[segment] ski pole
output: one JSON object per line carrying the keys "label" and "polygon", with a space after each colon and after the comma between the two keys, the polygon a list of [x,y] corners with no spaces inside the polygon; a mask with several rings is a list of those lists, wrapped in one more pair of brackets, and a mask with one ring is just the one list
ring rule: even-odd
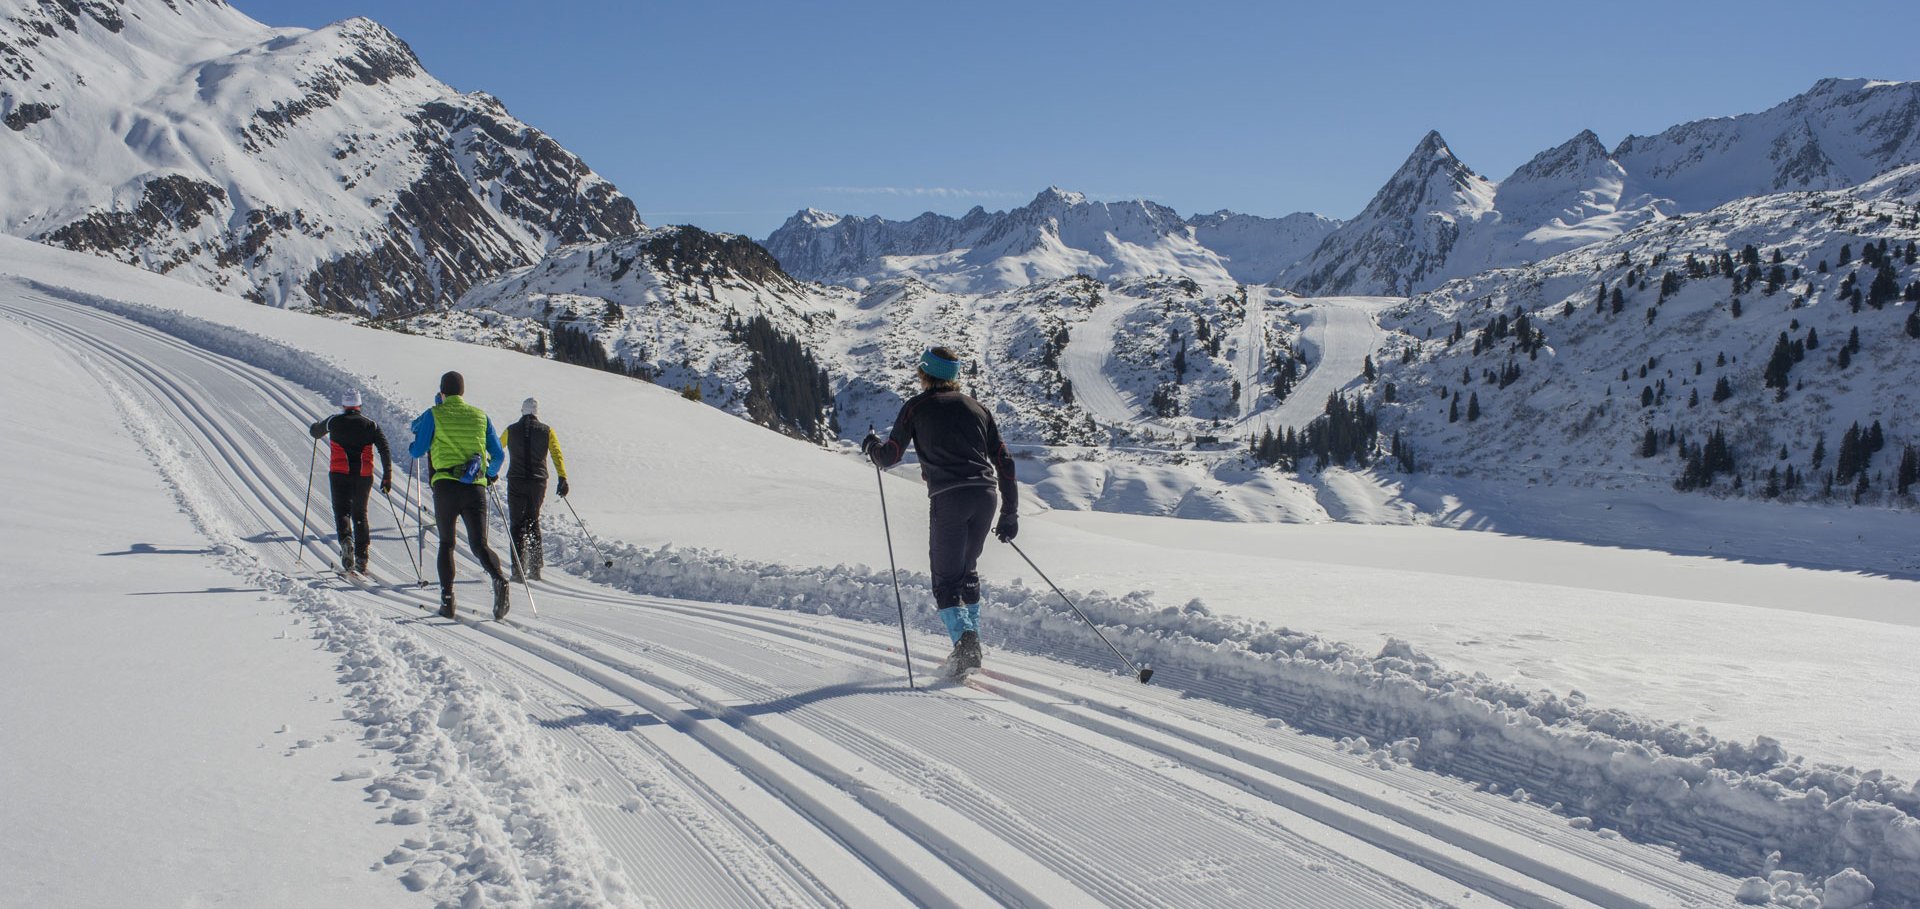
{"label": "ski pole", "polygon": [[904,606],[899,584],[893,547],[891,542],[890,523],[885,499],[883,475],[879,465],[875,462],[876,480],[879,488],[880,502],[883,519],[883,530],[886,537],[890,568],[899,616],[904,656],[911,690],[917,688],[913,674],[910,652],[904,615]]}
{"label": "ski pole", "polygon": [[301,568],[304,560],[306,543],[313,477],[317,461],[317,455],[319,448],[319,440],[315,439],[310,449],[310,460],[308,476],[301,521],[301,535],[294,564],[295,569]]}
{"label": "ski pole", "polygon": [[524,552],[519,545],[519,541],[513,531],[509,514],[503,509],[499,509],[495,486],[488,485],[488,498],[495,508],[502,511],[502,518],[510,544],[511,553],[517,559],[521,573],[521,584],[530,610],[534,616],[538,616],[539,612],[531,591],[528,575],[529,571]]}
{"label": "ski pole", "polygon": [[602,559],[603,567],[611,568],[613,564],[612,560],[605,557],[597,542],[567,498],[561,496],[561,501],[566,504],[573,515],[598,556]]}
{"label": "ski pole", "polygon": [[1109,649],[1131,669],[1136,673],[1140,682],[1148,683],[1154,671],[1149,667],[1136,665],[1116,648],[1099,629],[1057,585],[1041,571],[1016,543],[1009,539],[1007,542],[1060,597],[1095,633]]}
{"label": "ski pole", "polygon": [[415,569],[417,588],[426,586],[421,574],[419,559],[415,554],[405,529],[403,519],[391,498],[390,493],[383,491],[383,497],[389,506],[390,511],[396,524],[396,529],[409,556],[410,561]]}
{"label": "ski pole", "polygon": [[416,515],[416,548],[424,565],[426,532],[425,523],[425,516],[428,511],[427,499],[430,487],[416,484],[422,469],[420,462],[414,460],[409,469],[409,490],[408,497]]}

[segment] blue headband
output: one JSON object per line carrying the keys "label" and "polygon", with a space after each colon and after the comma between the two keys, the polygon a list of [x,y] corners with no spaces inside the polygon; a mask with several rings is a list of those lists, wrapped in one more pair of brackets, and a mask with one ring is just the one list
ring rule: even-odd
{"label": "blue headband", "polygon": [[919,369],[933,378],[944,381],[952,381],[956,379],[959,373],[960,365],[958,361],[945,358],[930,349],[922,354],[919,363]]}

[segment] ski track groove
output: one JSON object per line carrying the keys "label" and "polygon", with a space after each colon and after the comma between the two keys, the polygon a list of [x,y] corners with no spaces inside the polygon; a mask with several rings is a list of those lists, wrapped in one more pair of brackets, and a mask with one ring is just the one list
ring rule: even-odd
{"label": "ski track groove", "polygon": [[[245,447],[176,382],[162,371],[113,349],[110,345],[65,326],[49,323],[79,346],[86,346],[162,392],[161,403],[181,413],[189,426],[210,424],[227,446],[209,446],[208,440],[189,432],[182,434],[198,449],[205,463],[222,462],[229,470],[215,472],[210,479],[223,480],[234,496],[231,500],[268,526],[272,526],[246,494],[258,495],[272,489],[287,522],[292,522],[292,498],[281,492],[284,484],[273,482],[258,470],[258,463],[239,456],[237,449]],[[430,628],[455,628],[452,623],[420,622],[421,611],[437,608],[437,601],[404,591],[349,584],[399,613],[394,617]],[[199,357],[216,368],[226,369],[239,378],[260,383],[257,390],[268,399],[279,398],[283,390],[244,372],[252,367],[231,368],[228,361],[185,344],[168,335],[134,324],[135,334],[151,334],[153,341],[180,346],[183,353]],[[261,482],[254,488],[234,484],[232,477],[250,474]],[[631,864],[645,865],[658,859],[656,854],[625,856]],[[304,416],[290,409],[284,400],[277,402],[295,424],[305,424]],[[469,574],[480,570],[477,563],[467,554],[461,555]],[[325,546],[316,539],[308,545],[325,555]],[[438,645],[456,644],[450,635],[441,635]],[[98,319],[102,316],[81,308],[80,312]],[[71,305],[48,300],[48,304],[66,307]],[[798,886],[803,890],[815,890],[814,886]],[[841,902],[837,899],[825,902],[829,905]]]}
{"label": "ski track groove", "polygon": [[[999,841],[1047,853],[1049,869],[1109,905],[1182,905],[1193,892],[1169,902],[1136,885],[1114,886],[1126,877],[1101,864],[1097,849],[1075,849],[1010,808],[1003,798],[954,781],[973,777],[932,749],[873,732],[874,724],[810,709],[769,722],[741,713],[733,701],[764,704],[797,697],[765,675],[767,661],[824,674],[849,664],[891,672],[899,653],[870,631],[803,622],[800,614],[693,604],[613,593],[569,581],[541,582],[541,590],[561,597],[562,614],[538,623],[555,631],[509,624],[429,622],[420,614],[438,604],[400,584],[351,585],[351,591],[409,623],[474,665],[490,666],[520,683],[542,688],[547,697],[520,700],[536,718],[565,721],[564,708],[613,701],[641,707],[662,722],[662,729],[681,727],[643,702],[683,700],[710,714],[706,721],[681,719],[695,726],[716,717],[751,744],[791,759],[790,749],[806,750],[797,731],[807,731],[880,767],[899,781],[931,783],[944,801],[994,832]],[[1141,761],[1137,754],[1170,756],[1156,737],[1180,740],[1182,727],[1214,730],[1205,742],[1182,741],[1192,752],[1216,763],[1216,772],[1185,771],[1238,788],[1249,788],[1236,775],[1288,776],[1287,767],[1310,776],[1327,763],[1326,747],[1284,730],[1247,729],[1247,715],[1225,704],[1171,704],[1157,691],[1144,710],[1104,701],[1107,696],[1040,680],[1023,658],[1010,673],[996,669],[984,682],[919,696],[903,693],[861,705],[858,715],[871,717],[908,712],[925,723],[928,702],[942,710],[994,714],[1010,725],[1008,733],[1068,748],[1117,778],[1166,787],[1171,777]],[[178,352],[245,386],[270,404],[266,413],[248,411],[232,424],[205,404],[223,398],[199,375],[174,376],[136,354],[47,315],[7,303],[0,307],[41,327],[51,339],[91,359],[108,361],[146,385],[146,391],[179,415],[183,439],[200,453],[208,480],[223,485],[234,508],[262,534],[235,534],[255,546],[298,554],[292,537],[275,529],[290,526],[297,511],[287,480],[300,474],[298,462],[267,437],[265,423],[284,418],[289,430],[304,428],[315,403],[306,389],[251,365],[206,351],[170,334],[78,304],[35,296],[31,302],[127,331],[139,339]],[[752,883],[762,906],[835,901],[825,883],[813,879],[770,835],[687,766],[635,734],[613,735],[607,726],[588,724],[567,731],[574,743],[563,747],[573,770],[584,778],[616,777],[628,780],[637,771],[672,780],[683,796],[732,829],[737,846],[778,855]],[[1530,806],[1496,805],[1484,794],[1466,793],[1476,811],[1464,812],[1462,803],[1444,803],[1435,793],[1467,789],[1455,780],[1436,790],[1434,778],[1403,773],[1379,783],[1436,808],[1436,817],[1394,817],[1399,828],[1459,849],[1459,834],[1441,818],[1464,817],[1522,838],[1535,837],[1562,820]],[[1716,878],[1649,862],[1646,849],[1599,839],[1559,836],[1552,849],[1659,890],[1693,885],[1694,892],[1712,892]],[[722,653],[712,645],[751,644],[768,657],[751,675],[689,651],[566,617],[573,606],[624,610],[626,618],[674,616],[679,623],[662,627]],[[892,823],[928,853],[1003,900],[1038,896],[949,851],[950,842],[910,830],[912,817],[894,816]],[[1178,784],[1186,804],[1203,803],[1206,814],[1218,821],[1237,811],[1236,823],[1273,841],[1280,826],[1271,816],[1256,822],[1196,784]],[[633,814],[613,805],[588,802],[595,829],[620,844],[623,863],[642,853],[647,834],[639,825],[608,825],[603,815]],[[786,782],[744,769],[747,777],[855,853],[874,842],[857,842],[796,803],[794,793],[779,791]],[[945,903],[952,899],[900,867],[882,868],[888,861],[862,854],[861,861],[922,902]],[[1575,878],[1563,882],[1608,906],[1645,905]],[[1270,873],[1251,880],[1278,893],[1312,884],[1315,877]],[[1229,881],[1202,891],[1214,899],[1246,899],[1244,885]],[[1064,737],[1049,724],[1062,723],[1102,737],[1100,746]],[[727,844],[696,842],[706,862],[725,863]],[[1488,894],[1534,904],[1525,892],[1491,882]],[[384,550],[377,557],[384,574],[413,565]],[[306,552],[330,558],[323,532],[309,535]],[[618,648],[618,657],[568,640],[575,634]],[[845,788],[831,773],[818,773],[824,753],[810,755],[818,780]],[[1480,872],[1451,867],[1448,877],[1490,883]],[[1417,905],[1442,897],[1392,888]],[[1092,844],[1112,837],[1112,829],[1080,830]],[[885,816],[857,792],[850,794],[879,823]],[[709,753],[729,757],[709,736],[699,742]],[[1253,756],[1230,739],[1270,748]],[[410,518],[424,505],[403,495]],[[1376,880],[1368,890],[1377,899],[1386,895]],[[593,663],[618,680],[585,671]],[[1503,867],[1529,862],[1507,854]],[[1290,813],[1270,797],[1272,813]],[[1142,717],[1148,711],[1170,715],[1151,721]],[[464,628],[484,632],[481,637],[459,634]],[[478,565],[462,556],[470,575]],[[711,693],[708,686],[727,689],[725,696]],[[1559,879],[1549,865],[1541,876]],[[1486,840],[1466,840],[1486,851]],[[1542,882],[1542,897],[1556,889]],[[322,508],[320,520],[330,520],[330,509]],[[1318,854],[1335,855],[1311,842]],[[1677,898],[1661,905],[1687,905]],[[1266,759],[1248,765],[1248,755]],[[1537,905],[1558,904],[1549,896]]]}
{"label": "ski track groove", "polygon": [[[1595,848],[1570,850],[1585,860],[1638,879],[1658,889],[1671,889],[1677,884],[1709,885],[1715,878],[1709,871],[1694,875],[1674,874],[1671,868],[1649,864],[1645,846],[1593,837],[1576,839],[1575,843],[1592,843]],[[1222,716],[1238,723],[1190,721],[1192,726],[1218,732],[1206,746],[1219,755],[1241,762],[1256,756],[1259,745],[1278,745],[1307,759],[1309,765],[1325,763],[1325,745],[1307,745],[1302,737],[1260,727],[1277,741],[1259,741],[1239,730],[1247,727],[1247,715],[1223,706],[1213,708]],[[1497,810],[1492,819],[1504,830],[1522,835],[1523,840],[1538,841],[1546,825],[1565,824],[1556,817],[1539,818],[1539,810],[1511,804],[1507,799],[1481,799]],[[1042,698],[1052,697],[1060,703],[1081,703],[1101,696],[1097,689],[1068,691],[1030,677],[1030,673],[1006,674],[994,669],[988,675],[996,685],[1017,685]],[[751,627],[789,642],[799,636],[824,649],[858,658],[859,647],[843,640],[817,639],[810,630],[781,629],[748,613],[730,619],[743,627]],[[1610,894],[1569,880],[1568,888],[1592,892],[1593,899],[1604,905],[1632,906],[1645,904],[1628,895]],[[1343,787],[1329,785],[1316,773],[1295,774],[1296,780],[1332,796],[1342,795]],[[715,606],[678,605],[669,599],[641,598],[648,607],[699,609],[704,617],[715,618]],[[1108,716],[1123,716],[1136,723],[1145,724],[1140,713],[1124,706],[1104,708]],[[870,655],[885,660],[893,653],[883,640],[873,639],[867,645]],[[1456,813],[1458,809],[1441,805],[1438,799],[1408,787],[1404,792],[1421,795],[1419,801],[1445,812]],[[1381,776],[1386,782],[1433,782],[1438,778],[1394,774]],[[1415,830],[1439,835],[1431,818],[1413,818]],[[1508,859],[1539,871],[1538,862],[1509,854]],[[1219,742],[1234,736],[1250,743],[1246,749]],[[1495,849],[1469,834],[1464,839],[1483,851]],[[1107,723],[1103,717],[1078,720],[1082,725]],[[1179,736],[1185,731],[1158,727]],[[607,605],[621,605],[613,598],[606,598]],[[1526,812],[1527,818],[1517,818],[1516,812]],[[1496,851],[1511,852],[1511,844]],[[1208,706],[1204,700],[1193,705]]]}
{"label": "ski track groove", "polygon": [[[1151,840],[1129,844],[1144,854],[1115,856],[1097,865],[1076,858],[1076,850],[1046,831],[1052,826],[1074,826],[1068,816],[1062,825],[1037,825],[1019,816],[1007,802],[982,795],[983,788],[964,785],[980,771],[922,757],[926,750],[868,731],[878,723],[861,724],[855,717],[833,717],[807,711],[803,722],[844,742],[868,742],[867,747],[849,745],[857,754],[888,767],[903,778],[924,780],[950,802],[962,806],[979,821],[1030,852],[1046,850],[1059,854],[1052,862],[1057,867],[1078,864],[1073,879],[1099,894],[1110,905],[1193,905],[1195,900],[1229,901],[1245,896],[1243,891],[1189,893],[1171,902],[1160,901],[1134,887],[1114,891],[1125,870],[1140,868],[1151,859]],[[969,688],[959,688],[972,694],[962,709],[968,721],[997,725],[981,710],[995,711],[1011,733],[1051,742],[1116,777],[1129,777],[1140,791],[1152,793],[1166,784],[1168,775],[1140,761],[1074,741],[1044,727],[1021,706],[995,697],[983,697]],[[646,651],[649,656],[671,663],[692,676],[772,703],[791,696],[787,691],[687,652],[655,644]],[[1263,821],[1250,820],[1247,812],[1204,793],[1189,790],[1181,801],[1188,806],[1198,805],[1217,821],[1283,842],[1289,850],[1318,855],[1322,863],[1343,864],[1350,859]],[[1245,883],[1275,888],[1311,889],[1307,882],[1277,873],[1277,863]],[[1124,826],[1083,826],[1078,831],[1090,842],[1112,844],[1129,840]],[[1185,841],[1212,855],[1231,854],[1233,844],[1219,837],[1190,836]],[[565,621],[568,629],[616,644],[635,645],[633,638]],[[1181,806],[1163,798],[1160,807],[1139,812],[1147,817],[1179,812]],[[1072,780],[1058,780],[1037,787],[1045,792],[1072,785]],[[1415,898],[1408,905],[1424,905]]]}

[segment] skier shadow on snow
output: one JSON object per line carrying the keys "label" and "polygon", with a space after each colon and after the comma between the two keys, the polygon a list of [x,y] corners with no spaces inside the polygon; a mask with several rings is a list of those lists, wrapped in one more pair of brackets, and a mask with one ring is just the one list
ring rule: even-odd
{"label": "skier shadow on snow", "polygon": [[163,548],[150,543],[133,543],[125,550],[104,552],[96,554],[102,556],[155,555],[207,555],[214,554],[214,550],[210,548],[197,548],[193,549],[177,548]]}
{"label": "skier shadow on snow", "polygon": [[268,592],[262,587],[250,587],[246,588],[230,587],[211,587],[203,589],[149,591],[129,592],[128,596],[161,596],[184,595],[258,593]]}
{"label": "skier shadow on snow", "polygon": [[[734,705],[732,709],[735,713],[750,716],[785,713],[823,700],[869,693],[886,693],[904,689],[897,679],[847,682],[795,693],[762,703]],[[545,729],[564,729],[597,725],[619,732],[640,728],[664,725],[665,721],[653,714],[620,711],[604,708],[582,709],[582,713],[558,719],[547,719],[536,721]],[[697,723],[717,719],[703,708],[690,708],[682,711]]]}

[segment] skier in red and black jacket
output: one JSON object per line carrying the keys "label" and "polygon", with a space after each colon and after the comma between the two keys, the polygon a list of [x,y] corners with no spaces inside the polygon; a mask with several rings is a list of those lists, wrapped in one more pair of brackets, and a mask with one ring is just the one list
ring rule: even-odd
{"label": "skier in red and black jacket", "polygon": [[330,443],[329,482],[343,571],[366,572],[370,542],[368,508],[373,481],[373,456],[377,450],[381,468],[381,492],[386,495],[391,490],[391,462],[388,441],[378,425],[361,413],[362,402],[358,392],[350,390],[341,395],[339,403],[343,411],[312,424],[309,434],[315,439],[328,438]]}
{"label": "skier in red and black jacket", "polygon": [[958,389],[959,363],[951,349],[935,346],[922,354],[917,375],[922,391],[905,404],[885,441],[870,432],[861,445],[864,454],[883,469],[899,462],[910,443],[916,450],[930,499],[930,548],[932,587],[938,613],[956,646],[947,664],[955,674],[981,666],[979,635],[980,582],[976,566],[990,528],[1003,543],[1013,540],[1018,530],[1016,469],[990,413],[977,401]]}

